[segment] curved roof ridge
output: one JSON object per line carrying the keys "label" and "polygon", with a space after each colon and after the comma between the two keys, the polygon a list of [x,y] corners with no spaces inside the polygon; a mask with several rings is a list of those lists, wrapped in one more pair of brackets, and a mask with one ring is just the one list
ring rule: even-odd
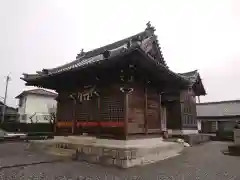
{"label": "curved roof ridge", "polygon": [[[46,77],[49,75],[55,75],[75,69],[78,69],[86,67],[86,66],[96,64],[103,60],[105,60],[127,52],[132,50],[138,47],[143,48],[146,52],[147,53],[151,54],[155,58],[162,64],[167,67],[166,63],[164,59],[157,40],[157,36],[154,33],[155,29],[148,21],[147,26],[147,28],[143,31],[141,32],[121,40],[112,43],[96,49],[91,50],[87,52],[83,52],[83,48],[81,51],[77,56],[76,59],[68,63],[58,66],[54,68],[44,69],[41,71],[37,71],[36,74],[23,74],[24,77],[20,77],[25,81],[26,81],[44,77]],[[154,47],[156,46],[157,44],[157,52],[154,51],[156,51]],[[148,39],[151,37],[151,40]]]}
{"label": "curved roof ridge", "polygon": [[198,70],[199,69],[196,69],[194,70],[182,73],[178,73],[178,74],[186,76],[189,75],[197,73],[199,73]]}
{"label": "curved roof ridge", "polygon": [[64,68],[68,66],[70,66],[81,61],[85,59],[90,58],[94,56],[96,56],[102,53],[106,50],[109,50],[114,49],[122,45],[131,39],[138,36],[143,36],[146,31],[142,31],[142,32],[136,34],[121,40],[106,45],[99,48],[93,49],[89,51],[83,53],[85,54],[79,58],[72,61],[63,65],[58,66],[58,67],[46,69],[49,71],[54,71],[58,69]]}

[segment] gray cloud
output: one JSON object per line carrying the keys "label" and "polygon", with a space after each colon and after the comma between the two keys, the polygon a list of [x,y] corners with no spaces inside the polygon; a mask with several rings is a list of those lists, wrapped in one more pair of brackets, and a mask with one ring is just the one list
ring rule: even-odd
{"label": "gray cloud", "polygon": [[19,78],[24,71],[30,73],[43,68],[54,67],[73,60],[81,48],[88,50],[107,44],[139,32],[143,30],[147,21],[151,20],[157,31],[156,31],[165,59],[172,70],[179,72],[190,71],[188,70],[199,69],[208,93],[206,97],[202,98],[203,101],[234,99],[239,98],[240,86],[237,82],[240,76],[240,72],[238,71],[240,54],[239,48],[240,42],[240,17],[236,7],[240,7],[238,1],[204,0],[193,1],[189,0],[162,1],[148,0],[148,4],[132,1],[124,1],[119,2],[113,1],[54,0],[10,0],[0,0],[0,20],[1,24],[0,33],[0,96],[4,95],[4,77],[9,73],[11,73],[12,80],[9,85],[9,95],[7,101],[8,105],[16,105],[14,97],[23,90],[27,88]]}

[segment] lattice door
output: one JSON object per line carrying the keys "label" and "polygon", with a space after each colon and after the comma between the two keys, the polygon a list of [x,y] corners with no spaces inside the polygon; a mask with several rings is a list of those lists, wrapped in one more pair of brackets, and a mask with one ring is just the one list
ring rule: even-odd
{"label": "lattice door", "polygon": [[161,123],[160,110],[159,101],[160,103],[160,99],[159,94],[153,91],[148,90],[147,97],[147,126],[148,130],[160,130],[161,128]]}
{"label": "lattice door", "polygon": [[129,107],[128,128],[128,132],[133,134],[138,133],[144,133],[145,131],[145,125],[144,116],[145,116],[144,112],[145,110],[144,91],[136,88],[130,95],[129,93]]}

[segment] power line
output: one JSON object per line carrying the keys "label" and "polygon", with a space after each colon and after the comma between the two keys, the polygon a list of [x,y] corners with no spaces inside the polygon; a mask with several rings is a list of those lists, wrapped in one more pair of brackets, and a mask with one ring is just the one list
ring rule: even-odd
{"label": "power line", "polygon": [[9,74],[6,78],[6,79],[5,94],[4,99],[2,111],[2,118],[1,123],[5,122],[4,121],[6,108],[6,102],[8,89],[8,85],[10,80],[11,80]]}

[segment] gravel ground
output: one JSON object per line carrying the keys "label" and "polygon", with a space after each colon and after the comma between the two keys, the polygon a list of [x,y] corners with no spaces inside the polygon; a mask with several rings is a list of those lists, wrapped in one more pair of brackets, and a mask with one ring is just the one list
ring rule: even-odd
{"label": "gravel ground", "polygon": [[[56,157],[39,153],[31,153],[25,150],[26,144],[22,143],[16,143],[0,144],[0,180],[36,180],[40,179],[45,180],[85,180],[118,180],[122,179],[131,180],[204,180],[240,180],[240,157],[238,157],[223,155],[221,151],[227,148],[228,143],[224,142],[211,142],[203,145],[188,148],[179,156],[153,164],[142,167],[127,169],[129,170],[123,170],[110,167],[105,167],[97,165],[93,165],[83,162],[66,161],[58,162],[57,161]],[[20,163],[22,162],[29,165],[14,167],[14,164]],[[7,164],[5,167],[4,163]]]}

